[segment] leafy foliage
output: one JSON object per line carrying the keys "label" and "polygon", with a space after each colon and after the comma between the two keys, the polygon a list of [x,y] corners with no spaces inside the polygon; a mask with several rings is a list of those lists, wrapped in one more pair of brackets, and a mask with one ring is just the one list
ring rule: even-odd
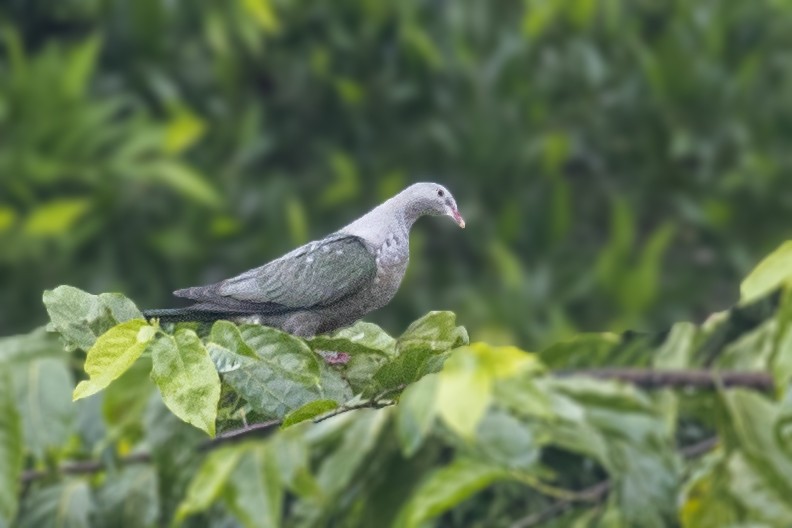
{"label": "leafy foliage", "polygon": [[[683,322],[658,335],[582,335],[537,352],[470,342],[451,312],[430,312],[395,338],[368,322],[305,341],[271,328],[221,321],[211,324],[159,324],[143,320],[130,301],[118,295],[92,295],[64,286],[45,294],[45,301],[62,345],[40,330],[0,341],[3,372],[30,372],[28,376],[9,376],[0,394],[4,420],[0,438],[0,462],[5,480],[0,504],[5,524],[15,519],[22,526],[54,523],[99,526],[122,522],[131,526],[233,522],[243,526],[389,525],[412,528],[440,522],[450,526],[525,524],[606,526],[617,525],[715,527],[753,522],[774,526],[792,523],[787,497],[792,493],[792,409],[789,398],[792,308],[787,275],[762,263],[748,280],[781,288],[715,315],[701,326]],[[594,378],[568,370],[618,366],[693,369],[708,365],[714,369],[768,372],[777,381],[774,395],[724,387],[716,391],[645,390],[624,381]],[[102,480],[70,475],[67,461],[102,454]],[[75,404],[63,405],[74,384],[66,362],[83,358],[88,380],[78,384]],[[718,443],[700,456],[686,458],[684,447],[715,438]],[[348,363],[328,365],[321,354],[330,350],[349,354]],[[20,496],[17,492],[24,464],[33,473]],[[44,374],[52,384],[36,382]],[[52,425],[43,435],[43,420]]]}
{"label": "leafy foliage", "polygon": [[[14,0],[0,4],[0,333],[22,333],[45,321],[38,292],[64,282],[92,291],[125,290],[144,307],[166,305],[172,289],[224,278],[330,231],[415,179],[447,180],[469,222],[466,235],[445,236],[444,225],[427,221],[413,236],[414,257],[401,294],[373,320],[336,333],[305,341],[268,329],[233,325],[156,327],[127,298],[61,287],[44,294],[51,325],[0,340],[0,526],[261,526],[521,526],[786,526],[792,524],[788,503],[792,434],[792,303],[785,245],[742,283],[739,304],[700,323],[679,322],[664,332],[623,332],[625,328],[657,329],[738,301],[737,279],[776,241],[788,236],[790,76],[787,59],[792,10],[786,1],[659,2],[532,0],[513,3],[342,0],[334,3],[257,0],[170,2],[159,0]],[[568,371],[615,367],[730,370],[771,374],[776,391],[764,395],[727,386],[709,390],[649,390]],[[417,313],[453,306],[476,344],[447,311],[434,313],[399,335]],[[691,460],[684,447],[716,436],[717,447]],[[346,352],[347,365],[326,365],[323,351]],[[72,403],[77,382],[99,391]]]}

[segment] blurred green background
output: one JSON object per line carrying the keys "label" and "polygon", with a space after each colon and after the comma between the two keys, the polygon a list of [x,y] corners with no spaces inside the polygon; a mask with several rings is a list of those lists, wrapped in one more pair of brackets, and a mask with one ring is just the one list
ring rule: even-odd
{"label": "blurred green background", "polygon": [[464,232],[445,220],[423,220],[413,232],[413,262],[394,303],[369,318],[395,333],[430,309],[453,309],[475,338],[536,348],[577,330],[659,329],[678,319],[698,319],[735,301],[740,277],[764,254],[792,234],[792,2],[712,0],[528,0],[524,1],[348,0],[301,2],[290,0],[2,0],[0,12],[0,335],[24,332],[46,321],[40,292],[65,282],[93,292],[122,291],[143,307],[175,306],[172,289],[218,280],[260,264],[300,244],[338,228],[413,181],[434,180],[449,186],[469,224]]}

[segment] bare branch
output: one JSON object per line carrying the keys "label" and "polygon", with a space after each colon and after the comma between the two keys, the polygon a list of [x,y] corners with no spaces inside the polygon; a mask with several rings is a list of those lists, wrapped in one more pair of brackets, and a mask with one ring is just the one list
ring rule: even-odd
{"label": "bare branch", "polygon": [[772,376],[765,372],[752,372],[705,370],[665,370],[622,368],[605,368],[603,369],[589,369],[561,371],[556,374],[561,377],[580,376],[593,377],[599,379],[614,379],[630,383],[645,389],[670,388],[691,388],[713,390],[723,387],[741,387],[764,391],[772,391],[774,384]]}

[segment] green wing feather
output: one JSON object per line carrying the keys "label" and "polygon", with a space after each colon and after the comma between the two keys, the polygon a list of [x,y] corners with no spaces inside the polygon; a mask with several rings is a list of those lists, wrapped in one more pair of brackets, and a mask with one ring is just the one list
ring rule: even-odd
{"label": "green wing feather", "polygon": [[176,291],[176,295],[231,308],[248,306],[263,311],[290,310],[326,306],[360,291],[371,284],[376,275],[376,262],[373,254],[359,237],[336,234],[319,241],[309,243],[271,262],[216,284]]}

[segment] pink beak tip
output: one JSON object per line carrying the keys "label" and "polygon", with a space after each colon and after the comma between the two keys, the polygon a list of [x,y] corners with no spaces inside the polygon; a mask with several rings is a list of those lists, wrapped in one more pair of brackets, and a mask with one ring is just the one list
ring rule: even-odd
{"label": "pink beak tip", "polygon": [[455,210],[453,214],[455,222],[458,224],[460,228],[464,229],[466,225],[465,221],[459,212]]}

